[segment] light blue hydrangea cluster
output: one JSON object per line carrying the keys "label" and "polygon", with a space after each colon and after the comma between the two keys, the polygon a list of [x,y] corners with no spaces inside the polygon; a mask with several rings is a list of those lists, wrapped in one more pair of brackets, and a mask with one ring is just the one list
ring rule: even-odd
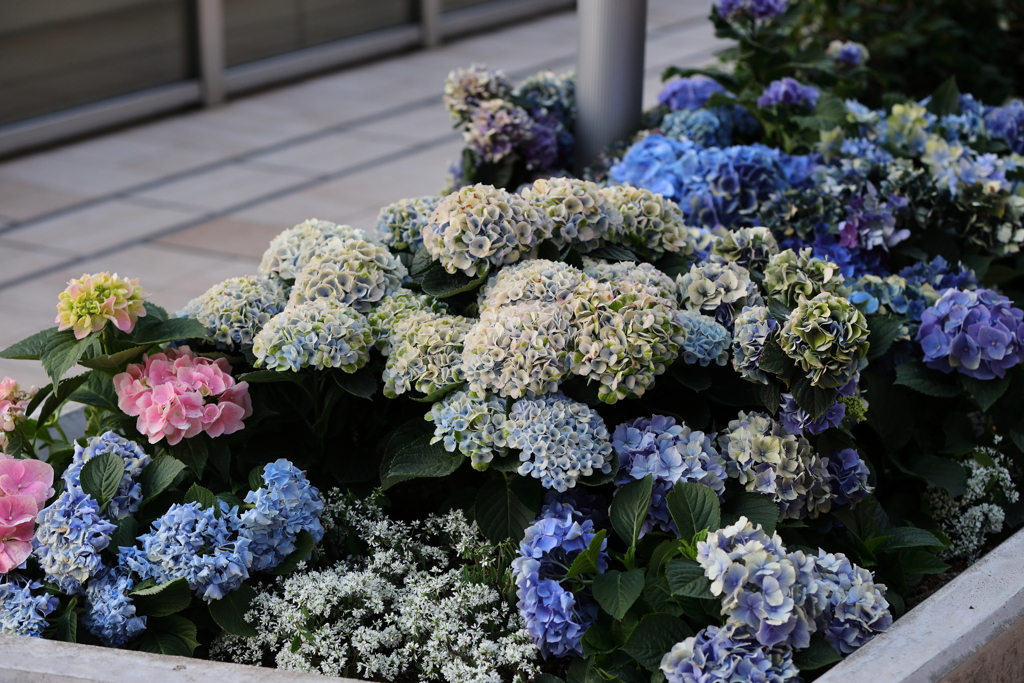
{"label": "light blue hydrangea cluster", "polygon": [[82,469],[86,463],[94,458],[107,453],[113,453],[124,460],[124,473],[116,493],[108,504],[107,515],[113,519],[121,519],[136,512],[143,497],[142,487],[139,478],[143,470],[153,459],[137,443],[128,440],[108,430],[104,435],[89,438],[85,448],[76,443],[73,459],[63,474],[64,482],[69,489],[81,490],[80,478]]}
{"label": "light blue hydrangea cluster", "polygon": [[733,332],[733,368],[746,379],[766,385],[769,381],[769,375],[758,367],[765,345],[778,331],[779,323],[771,317],[768,307],[763,306],[748,306],[736,317]]}
{"label": "light blue hydrangea cluster", "polygon": [[703,629],[695,636],[678,643],[663,657],[660,668],[669,683],[783,683],[800,681],[799,670],[793,662],[793,650],[785,645],[767,647],[757,642],[748,629],[731,624],[723,626],[709,626]]}
{"label": "light blue hydrangea cluster", "polygon": [[318,369],[339,368],[350,374],[365,365],[369,358],[369,350],[373,342],[373,336],[366,318],[350,307],[327,298],[321,298],[288,307],[269,321],[256,337],[253,347],[257,366],[281,372],[296,372],[305,367],[311,366]]}
{"label": "light blue hydrangea cluster", "polygon": [[677,299],[677,285],[673,279],[649,263],[636,263],[632,261],[606,262],[584,257],[584,272],[590,276],[601,282],[626,282],[642,286],[655,295],[671,301]]}
{"label": "light blue hydrangea cluster", "polygon": [[816,435],[828,429],[840,426],[845,418],[846,414],[846,406],[842,399],[854,396],[857,391],[859,374],[836,390],[836,402],[822,415],[815,420],[808,412],[800,408],[792,394],[784,392],[781,397],[779,420],[787,432],[794,435],[801,435],[805,432]]}
{"label": "light blue hydrangea cluster", "polygon": [[659,105],[666,106],[674,111],[683,110],[696,110],[704,107],[708,99],[715,93],[726,93],[725,88],[715,80],[707,76],[699,75],[675,79],[666,82],[658,97]]}
{"label": "light blue hydrangea cluster", "polygon": [[377,217],[376,227],[383,243],[392,249],[414,251],[423,245],[422,233],[428,223],[432,213],[441,200],[439,196],[425,196],[416,198],[403,199],[382,208]]}
{"label": "light blue hydrangea cluster", "polygon": [[[895,313],[913,320],[919,320],[927,304],[926,295],[916,283],[909,283],[900,275],[889,275],[884,278],[870,274],[864,274],[854,283],[847,299],[866,315]],[[929,285],[929,293],[933,299],[939,297]]]}
{"label": "light blue hydrangea cluster", "polygon": [[196,596],[210,603],[237,589],[248,576],[253,560],[249,538],[239,534],[241,523],[236,508],[230,508],[222,501],[220,517],[210,508],[202,508],[198,502],[172,505],[165,514],[153,522],[151,530],[138,538],[142,547],[123,547],[119,549],[119,564],[128,567],[142,579],[153,579],[158,583],[165,583],[184,577]]}
{"label": "light blue hydrangea cluster", "polygon": [[286,281],[293,281],[313,257],[323,252],[327,244],[333,240],[356,240],[373,241],[365,232],[347,225],[338,225],[334,223],[317,219],[310,219],[278,234],[271,242],[263,256],[259,269],[260,274],[276,276]]}
{"label": "light blue hydrangea cluster", "polygon": [[711,318],[693,310],[683,310],[676,314],[675,321],[683,329],[684,335],[680,356],[685,363],[706,366],[713,362],[721,367],[728,363],[731,337],[727,329]]}
{"label": "light blue hydrangea cluster", "polygon": [[885,631],[892,625],[892,616],[889,610],[889,604],[885,598],[886,586],[875,583],[871,572],[855,565],[842,553],[830,554],[820,549],[815,564],[825,589],[826,597],[819,620],[820,627],[829,643],[842,655],[849,654],[863,645],[877,634]]}
{"label": "light blue hydrangea cluster", "polygon": [[581,251],[590,251],[602,245],[609,233],[621,223],[621,218],[595,182],[571,178],[537,179],[532,185],[526,187],[520,194],[540,214],[546,217],[551,231],[551,237],[560,244],[574,246]]}
{"label": "light blue hydrangea cluster", "polygon": [[513,91],[513,97],[525,100],[533,111],[544,110],[554,115],[563,126],[571,130],[576,117],[575,86],[575,76],[571,73],[556,74],[549,69],[532,75],[516,86]]}
{"label": "light blue hydrangea cluster", "polygon": [[38,524],[33,544],[35,556],[49,580],[66,592],[73,594],[81,592],[84,584],[104,568],[101,551],[107,547],[116,526],[100,515],[100,507],[96,501],[76,487],[69,487],[49,506],[40,512],[37,520]]}
{"label": "light blue hydrangea cluster", "polygon": [[569,264],[541,259],[532,259],[503,268],[489,278],[486,284],[480,290],[478,308],[482,318],[491,315],[503,315],[499,312],[502,307],[525,303],[534,303],[544,305],[562,305],[567,302],[576,288],[584,279],[584,273]]}
{"label": "light blue hydrangea cluster", "polygon": [[300,271],[290,292],[289,306],[320,299],[328,299],[335,303],[347,304],[358,312],[366,313],[380,300],[398,290],[408,273],[401,260],[380,243],[357,239],[343,240],[335,239],[323,245],[321,252],[311,258],[304,268]]}
{"label": "light blue hydrangea cluster", "polygon": [[390,336],[403,320],[414,314],[422,312],[440,315],[445,314],[448,310],[445,304],[428,295],[416,293],[404,288],[400,288],[392,294],[381,300],[366,316],[371,332],[374,345],[383,352],[386,357],[390,352]]}
{"label": "light blue hydrangea cluster", "polygon": [[112,568],[105,571],[91,580],[85,592],[85,610],[82,616],[82,624],[107,647],[120,647],[133,640],[146,630],[147,617],[138,615],[130,593],[135,586],[129,574],[121,568]]}
{"label": "light blue hydrangea cluster", "polygon": [[653,486],[650,507],[642,529],[642,535],[656,529],[676,534],[676,528],[669,512],[666,497],[677,482],[691,482],[707,485],[720,495],[724,493],[725,481],[728,477],[724,461],[713,444],[714,435],[692,430],[685,424],[677,424],[673,418],[655,415],[650,418],[640,418],[617,426],[612,438],[612,445],[619,457],[619,469],[614,483],[619,486],[652,474]]}
{"label": "light blue hydrangea cluster", "polygon": [[1011,185],[1006,176],[1006,168],[1004,163],[995,153],[981,154],[957,141],[950,142],[933,133],[928,135],[921,161],[928,167],[937,185],[955,196],[966,186],[978,184],[983,185],[988,193],[1002,189],[1009,190]]}
{"label": "light blue hydrangea cluster", "polygon": [[921,104],[912,102],[894,104],[885,122],[885,141],[891,146],[901,148],[913,155],[919,155],[924,153],[928,137],[928,132],[936,120],[936,116],[932,114]]}
{"label": "light blue hydrangea cluster", "polygon": [[262,476],[265,486],[246,495],[245,502],[251,506],[241,517],[241,535],[249,540],[248,551],[252,556],[251,568],[260,571],[272,569],[296,549],[295,542],[300,532],[305,531],[311,535],[314,542],[319,542],[325,531],[319,519],[324,508],[318,489],[312,486],[303,472],[284,458],[265,465]]}
{"label": "light blue hydrangea cluster", "polygon": [[672,139],[679,140],[687,139],[705,147],[726,147],[732,144],[732,133],[731,120],[720,118],[713,109],[682,109],[668,114],[663,118],[659,127],[662,134]]}
{"label": "light blue hydrangea cluster", "polygon": [[234,349],[246,345],[251,345],[255,336],[272,317],[282,311],[287,302],[289,291],[280,279],[266,276],[245,276],[230,279],[213,286],[203,294],[191,300],[176,316],[194,318],[206,327],[208,337],[215,340],[217,347],[223,349]]}
{"label": "light blue hydrangea cluster", "polygon": [[474,468],[482,470],[497,456],[503,456],[507,451],[503,428],[505,421],[505,401],[492,396],[477,398],[462,390],[450,393],[432,406],[424,418],[434,423],[434,435],[430,443],[443,442],[445,449],[450,452],[457,450],[470,459]]}
{"label": "light blue hydrangea cluster", "polygon": [[993,108],[985,114],[984,121],[987,128],[994,137],[1002,140],[1008,144],[1012,151],[1018,154],[1024,154],[1024,101],[1014,100],[1006,105]]}
{"label": "light blue hydrangea cluster", "polygon": [[[42,637],[44,629],[48,626],[47,617],[60,605],[57,597],[41,590],[43,587],[42,583],[35,581],[19,581],[9,574],[0,584],[0,634],[36,637]],[[39,591],[38,595],[33,591]]]}
{"label": "light blue hydrangea cluster", "polygon": [[[587,593],[575,595],[559,582],[576,556],[588,547],[595,535],[594,523],[568,503],[554,502],[544,506],[538,519],[528,527],[520,544],[519,555],[512,563],[513,577],[517,587],[518,608],[534,643],[545,657],[582,656],[581,640],[584,633],[597,618],[597,605]],[[607,566],[607,553],[601,552],[598,561],[598,570],[603,573]],[[606,540],[602,545],[602,552],[607,544]]]}
{"label": "light blue hydrangea cluster", "polygon": [[612,448],[604,421],[599,414],[585,404],[574,401],[560,394],[521,400],[515,402],[502,428],[507,448],[520,450],[518,474],[539,479],[543,487],[561,492],[575,487],[580,477],[588,476],[596,472],[609,473],[612,468]]}

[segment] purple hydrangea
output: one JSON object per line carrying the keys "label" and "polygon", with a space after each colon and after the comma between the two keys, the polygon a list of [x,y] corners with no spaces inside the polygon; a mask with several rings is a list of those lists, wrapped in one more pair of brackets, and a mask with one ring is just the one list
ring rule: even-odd
{"label": "purple hydrangea", "polygon": [[796,683],[800,682],[799,671],[793,661],[793,650],[786,646],[767,647],[758,643],[747,628],[729,624],[721,627],[709,626],[701,630],[698,634],[679,643],[663,657],[660,667],[668,683],[731,683],[741,681],[745,683]]}
{"label": "purple hydrangea", "polygon": [[834,40],[829,45],[827,49],[827,54],[839,64],[848,67],[853,67],[860,66],[867,62],[869,55],[867,48],[862,44],[851,41],[842,41]]}
{"label": "purple hydrangea", "polygon": [[992,136],[1003,140],[1009,145],[1013,152],[1020,154],[1024,153],[1024,102],[1017,100],[1004,106],[992,108],[984,117],[984,122]]}
{"label": "purple hydrangea", "polygon": [[839,224],[840,244],[845,247],[850,248],[859,246],[864,249],[882,248],[887,249],[910,237],[910,229],[896,229],[897,214],[908,206],[908,200],[895,194],[884,199],[880,198],[873,184],[867,182],[865,193],[850,200],[847,209],[846,220]]}
{"label": "purple hydrangea", "polygon": [[799,436],[806,432],[816,435],[830,428],[839,427],[842,423],[846,414],[846,405],[838,399],[845,397],[853,396],[856,392],[859,375],[836,390],[836,402],[819,418],[815,419],[798,405],[793,395],[789,393],[781,394],[779,421],[787,433]]}
{"label": "purple hydrangea", "polygon": [[560,136],[566,130],[555,115],[541,110],[534,110],[533,115],[533,123],[531,127],[531,135],[527,142],[522,145],[522,152],[527,170],[533,170],[553,169],[559,166]]}
{"label": "purple hydrangea", "polygon": [[788,0],[715,0],[714,6],[718,14],[726,19],[734,20],[746,17],[762,21],[770,19],[786,11],[788,4]]}
{"label": "purple hydrangea", "polygon": [[784,105],[810,109],[815,109],[819,96],[818,90],[812,86],[805,86],[789,76],[784,78],[771,82],[765,89],[757,101],[757,106],[761,108]]}
{"label": "purple hydrangea", "polygon": [[693,110],[702,108],[710,97],[716,93],[726,93],[725,88],[715,80],[702,74],[673,80],[666,83],[658,97],[659,104],[666,106],[673,110]]}
{"label": "purple hydrangea", "polygon": [[246,495],[245,502],[254,505],[241,516],[242,534],[251,540],[249,550],[253,556],[252,568],[259,571],[275,568],[288,555],[296,549],[295,542],[300,532],[305,531],[310,533],[314,542],[319,542],[325,531],[319,519],[324,507],[317,489],[311,485],[303,472],[284,459],[266,465],[262,476],[265,486]]}
{"label": "purple hydrangea", "polygon": [[899,271],[898,275],[909,281],[914,281],[921,284],[929,284],[937,291],[941,291],[951,288],[963,290],[975,289],[978,284],[978,279],[974,271],[959,263],[955,267],[950,264],[941,256],[937,256],[930,262],[919,262],[911,266],[906,267]]}
{"label": "purple hydrangea", "polygon": [[853,652],[879,633],[886,631],[892,625],[892,616],[885,598],[886,586],[874,583],[871,572],[855,565],[842,553],[830,554],[820,549],[814,562],[827,598],[823,604],[823,610],[818,619],[819,628],[823,630],[827,641],[841,654],[845,655]]}
{"label": "purple hydrangea", "polygon": [[873,489],[867,484],[870,472],[857,450],[849,448],[834,452],[826,459],[828,471],[832,474],[832,478],[829,482],[834,505],[838,507],[856,503],[865,498]]}
{"label": "purple hydrangea", "polygon": [[1024,312],[1012,306],[1008,298],[988,289],[965,291],[950,289],[945,291],[935,304],[924,311],[916,339],[920,343],[927,366],[948,373],[954,370],[973,378],[983,380],[1004,377],[1007,370],[1021,362],[1024,336]]}

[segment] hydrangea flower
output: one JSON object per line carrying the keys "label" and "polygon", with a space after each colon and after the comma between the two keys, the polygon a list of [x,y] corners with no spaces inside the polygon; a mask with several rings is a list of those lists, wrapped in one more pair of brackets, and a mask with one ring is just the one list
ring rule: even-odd
{"label": "hydrangea flower", "polygon": [[696,110],[704,107],[708,99],[715,93],[726,93],[725,88],[717,81],[707,76],[698,75],[670,80],[663,87],[658,97],[659,105],[667,106],[674,111],[683,110]]}
{"label": "hydrangea flower", "polygon": [[208,603],[222,598],[239,587],[248,576],[253,560],[249,538],[239,534],[241,522],[237,515],[237,509],[220,502],[222,514],[218,517],[212,508],[202,508],[198,502],[172,505],[165,514],[153,522],[151,529],[137,539],[143,547],[123,547],[119,549],[119,564],[128,567],[142,579],[154,579],[159,585],[184,577],[195,595]]}
{"label": "hydrangea flower", "polygon": [[743,307],[742,312],[735,318],[733,334],[733,368],[746,379],[766,385],[769,381],[769,375],[758,367],[766,343],[775,335],[779,328],[778,322],[772,318],[766,306]]}
{"label": "hydrangea flower", "polygon": [[213,286],[203,294],[191,300],[176,316],[193,318],[205,325],[208,338],[214,339],[218,348],[227,349],[236,349],[240,346],[252,344],[255,336],[269,320],[283,310],[287,302],[289,292],[279,279],[263,276],[245,276],[230,279]]}
{"label": "hydrangea flower", "polygon": [[827,55],[841,65],[848,67],[853,67],[862,66],[869,60],[870,54],[866,46],[860,43],[849,41],[832,40],[829,44],[826,51]]}
{"label": "hydrangea flower", "polygon": [[837,264],[831,261],[813,256],[812,249],[800,249],[799,254],[789,248],[771,257],[764,271],[764,285],[768,298],[776,300],[791,308],[796,307],[803,299],[810,299],[823,292],[845,295],[847,291],[844,284],[844,278]]}
{"label": "hydrangea flower", "polygon": [[757,101],[757,107],[762,108],[777,106],[789,106],[813,111],[817,103],[819,96],[818,90],[812,86],[805,86],[789,76],[769,83]]}
{"label": "hydrangea flower", "polygon": [[543,259],[536,259],[519,263],[503,268],[489,278],[486,284],[480,289],[478,308],[482,318],[492,314],[500,317],[502,307],[511,305],[533,303],[544,305],[564,305],[585,276],[579,269],[561,262],[555,262]]}
{"label": "hydrangea flower", "polygon": [[788,4],[788,0],[714,0],[713,5],[718,14],[726,19],[733,20],[744,18],[762,21],[768,20],[786,11]]}
{"label": "hydrangea flower", "polygon": [[107,515],[113,519],[119,519],[135,513],[143,497],[142,487],[139,478],[143,470],[152,460],[151,456],[144,451],[137,443],[130,441],[110,431],[101,435],[88,438],[86,448],[76,443],[72,461],[62,475],[67,488],[81,489],[81,473],[85,463],[99,456],[112,452],[124,461],[124,472],[115,494],[108,504]]}
{"label": "hydrangea flower", "polygon": [[575,121],[576,115],[575,88],[575,76],[571,73],[556,74],[548,69],[532,75],[514,88],[512,97],[529,102],[531,110],[544,110],[554,115],[562,125],[571,128]]}
{"label": "hydrangea flower", "polygon": [[893,105],[890,114],[886,120],[887,141],[892,145],[905,149],[916,156],[924,153],[928,135],[927,131],[934,122],[936,117],[932,114],[928,113],[925,107],[916,103],[900,103]]}
{"label": "hydrangea flower", "polygon": [[129,333],[133,330],[138,318],[147,315],[143,302],[147,296],[138,285],[138,279],[130,280],[105,272],[91,275],[85,273],[81,278],[70,280],[67,287],[58,297],[56,322],[59,330],[72,329],[76,339],[83,339],[90,333],[99,331],[110,321],[122,332]]}
{"label": "hydrangea flower", "polygon": [[713,445],[714,435],[692,430],[685,424],[677,425],[673,418],[655,415],[650,418],[641,418],[617,425],[612,438],[612,445],[619,457],[619,469],[614,483],[619,486],[652,474],[653,486],[650,507],[641,531],[641,536],[655,529],[679,535],[669,512],[666,497],[678,482],[692,482],[707,485],[720,495],[724,492],[724,483],[728,476],[725,470],[725,462]]}
{"label": "hydrangea flower", "polygon": [[332,240],[323,246],[323,253],[313,256],[297,276],[290,293],[289,305],[300,304],[319,299],[326,298],[335,303],[347,304],[360,313],[367,313],[376,302],[397,290],[408,273],[402,262],[383,245],[360,240]]}
{"label": "hydrangea flower", "polygon": [[403,320],[415,313],[422,312],[443,315],[448,311],[446,304],[428,295],[417,293],[404,288],[399,288],[390,295],[383,298],[377,304],[366,316],[371,332],[373,343],[386,357],[390,352],[389,339],[394,328]]}
{"label": "hydrangea flower", "polygon": [[98,502],[77,488],[69,488],[57,498],[55,502],[40,512],[33,546],[35,555],[49,580],[68,593],[80,593],[86,581],[100,572],[104,567],[100,552],[108,546],[116,526],[101,516]]}
{"label": "hydrangea flower", "polygon": [[231,366],[224,357],[213,360],[195,355],[187,345],[147,356],[143,364],[129,364],[125,372],[115,375],[113,382],[118,398],[118,406],[126,415],[138,417],[136,426],[153,444],[166,437],[168,445],[175,445],[183,438],[190,438],[204,431],[211,438],[236,432],[244,428],[243,420],[253,413],[247,382],[237,382],[231,375]]}
{"label": "hydrangea flower", "polygon": [[892,616],[885,598],[886,586],[874,583],[871,572],[855,565],[842,553],[830,554],[821,549],[814,561],[827,598],[818,621],[826,639],[839,654],[846,655],[856,650],[877,634],[885,631],[892,625]]}
{"label": "hydrangea flower", "polygon": [[453,119],[468,120],[475,109],[484,101],[507,98],[513,88],[502,71],[492,72],[488,71],[485,65],[473,63],[469,69],[456,69],[450,72],[445,81],[443,99],[446,108]]}
{"label": "hydrangea flower", "polygon": [[678,140],[687,139],[705,147],[726,147],[732,144],[732,130],[731,121],[727,118],[720,118],[714,110],[704,109],[697,109],[693,110],[683,109],[667,114],[662,120],[659,128],[663,135]]}
{"label": "hydrangea flower", "polygon": [[677,313],[674,320],[684,330],[684,338],[680,355],[686,364],[699,364],[703,367],[713,362],[721,367],[728,363],[731,336],[727,330],[713,319],[694,310],[684,310]]}
{"label": "hydrangea flower", "polygon": [[542,110],[536,110],[531,113],[531,123],[526,130],[528,135],[517,151],[522,157],[527,170],[535,171],[539,175],[544,175],[543,170],[548,172],[560,164],[571,165],[572,136],[554,114],[546,113]]}
{"label": "hydrangea flower", "polygon": [[838,427],[843,423],[846,413],[846,408],[845,404],[837,400],[826,412],[816,419],[798,405],[794,396],[790,393],[782,393],[780,399],[779,420],[786,432],[795,435],[802,435],[806,433],[816,435],[828,429]]}
{"label": "hydrangea flower", "polygon": [[328,299],[318,299],[287,308],[269,321],[256,337],[253,348],[257,366],[281,372],[289,371],[296,372],[305,367],[311,366],[318,369],[339,368],[352,374],[368,362],[373,337],[366,319],[348,305],[340,304]]}
{"label": "hydrangea flower", "polygon": [[574,401],[560,394],[537,398],[521,399],[515,402],[502,428],[507,448],[520,450],[519,458],[522,463],[518,469],[518,474],[539,479],[544,487],[561,492],[574,487],[581,476],[588,476],[596,472],[610,473],[612,448],[604,422],[600,415],[585,404]]}
{"label": "hydrangea flower", "polygon": [[22,565],[32,552],[32,541],[36,516],[39,510],[35,499],[29,495],[6,495],[0,498],[0,575],[6,574],[10,571]]}
{"label": "hydrangea flower", "polygon": [[964,290],[972,290],[978,287],[978,279],[974,271],[959,263],[955,267],[940,256],[936,256],[932,261],[920,261],[899,271],[898,275],[908,280],[930,285],[937,293],[950,288]]}
{"label": "hydrangea flower", "polygon": [[711,251],[718,259],[727,263],[734,263],[748,270],[762,271],[769,261],[771,257],[779,253],[779,245],[768,227],[748,227],[727,231],[715,237]]}
{"label": "hydrangea flower", "polygon": [[475,153],[482,162],[493,163],[500,161],[511,153],[516,146],[530,141],[534,136],[534,121],[527,111],[504,99],[491,99],[480,103],[471,114],[463,135],[466,146]]}
{"label": "hydrangea flower", "polygon": [[622,220],[595,183],[589,181],[569,178],[537,179],[533,184],[525,188],[520,194],[540,214],[547,217],[553,239],[562,244],[571,244],[583,251],[589,251],[602,245],[606,235]]}
{"label": "hydrangea flower", "polygon": [[910,230],[905,228],[896,230],[896,215],[908,206],[907,200],[894,194],[885,199],[880,199],[877,191],[872,183],[867,183],[865,193],[850,200],[848,206],[845,220],[839,224],[840,244],[845,247],[859,247],[865,249],[881,248],[886,250],[910,237]]}
{"label": "hydrangea flower", "polygon": [[676,309],[673,302],[655,295],[643,286],[623,281],[604,283],[590,278],[579,286],[568,306],[572,313],[572,323],[578,331],[569,361],[572,372],[598,384],[598,398],[607,403],[612,403],[632,395],[641,396],[654,381],[678,355],[682,340],[682,328],[675,320]]}
{"label": "hydrangea flower", "polygon": [[413,313],[394,325],[389,338],[390,351],[382,378],[385,382],[384,393],[391,399],[414,388],[425,394],[430,394],[445,387],[462,382],[464,378],[462,357],[466,337],[474,322],[461,316],[441,315],[425,312]]}
{"label": "hydrangea flower", "polygon": [[250,540],[248,550],[252,555],[252,569],[262,571],[275,568],[290,554],[296,550],[295,542],[300,532],[307,531],[315,543],[322,539],[324,531],[320,518],[324,508],[318,489],[310,484],[304,473],[287,460],[280,459],[264,466],[262,476],[264,487],[248,493],[244,502],[253,506],[241,516],[240,535]]}
{"label": "hydrangea flower", "polygon": [[870,472],[857,450],[850,448],[834,452],[826,459],[828,469],[832,476],[830,484],[833,501],[836,507],[855,504],[864,498],[874,490],[868,483]]}
{"label": "hydrangea flower", "polygon": [[437,207],[424,233],[424,245],[433,257],[450,273],[462,272],[471,277],[479,277],[487,273],[491,266],[501,266],[516,262],[542,240],[550,236],[550,230],[543,216],[524,199],[494,187],[480,184],[463,188],[445,197]]}
{"label": "hydrangea flower", "polygon": [[33,500],[38,510],[43,508],[46,502],[54,493],[53,485],[54,473],[52,466],[45,462],[35,459],[19,459],[0,453],[0,499],[21,496],[27,496]]}
{"label": "hydrangea flower", "polygon": [[559,382],[569,370],[567,357],[572,343],[571,319],[563,306],[530,304],[503,307],[498,314],[483,318],[470,328],[463,341],[462,369],[470,390],[475,396],[482,396],[489,392],[504,397],[520,398],[525,396],[532,397],[557,391]]}
{"label": "hydrangea flower", "polygon": [[965,147],[958,141],[950,142],[935,134],[928,134],[921,160],[929,169],[937,185],[956,197],[965,186],[977,185],[987,193],[995,193],[1002,189],[1009,190],[1012,186],[1006,177],[1006,165],[996,154],[979,154],[969,147]]}
{"label": "hydrangea flower", "polygon": [[634,247],[651,255],[658,255],[667,252],[678,253],[684,256],[695,256],[704,246],[705,240],[698,229],[685,227],[682,211],[675,202],[649,190],[628,185],[612,185],[601,190],[610,205],[619,215],[621,223],[616,229],[617,237]]}
{"label": "hydrangea flower", "polygon": [[334,239],[373,241],[364,231],[345,225],[338,225],[334,223],[317,219],[309,219],[283,232],[273,238],[263,256],[259,268],[259,274],[274,275],[286,281],[294,280],[313,257],[323,252],[325,246]]}
{"label": "hydrangea flower", "polygon": [[85,611],[82,616],[82,624],[107,647],[120,647],[132,641],[146,630],[147,617],[138,615],[130,593],[134,584],[128,572],[121,568],[106,569],[91,581],[85,591]]}
{"label": "hydrangea flower", "polygon": [[1019,364],[1022,359],[1022,341],[1024,337],[1024,312],[1013,306],[1008,298],[988,289],[965,291],[947,289],[935,304],[924,311],[916,339],[920,343],[927,366],[948,373],[955,370],[969,377],[984,380],[1004,377],[1007,370]]}
{"label": "hydrangea flower", "polygon": [[746,628],[732,624],[720,627],[716,626],[705,627],[694,637],[688,638],[674,646],[662,659],[660,667],[668,683],[731,683],[739,681],[746,683],[783,683],[800,681],[799,670],[794,663],[792,648],[782,645],[767,647],[759,643]]}
{"label": "hydrangea flower", "polygon": [[[914,286],[898,275],[891,275],[884,278],[865,273],[853,286],[847,299],[867,315],[895,313],[913,320],[920,320],[926,304],[926,296],[919,287]],[[930,287],[928,294],[934,294]],[[937,293],[932,298],[937,300]]]}
{"label": "hydrangea flower", "polygon": [[814,386],[825,388],[838,387],[849,382],[859,370],[860,363],[866,356],[869,345],[867,340],[869,332],[865,316],[846,299],[840,298],[828,292],[823,292],[811,299],[802,301],[791,313],[780,333],[780,344],[783,350],[805,372]]}
{"label": "hydrangea flower", "polygon": [[26,419],[25,411],[37,391],[36,386],[24,391],[17,381],[10,377],[5,376],[0,383],[0,452],[9,446],[8,433],[13,431]]}
{"label": "hydrangea flower", "polygon": [[9,578],[0,582],[0,634],[25,636],[41,638],[48,625],[47,618],[60,605],[57,596],[42,591],[38,594],[32,593],[43,588],[42,582],[34,581],[15,582]]}
{"label": "hydrangea flower", "polygon": [[484,470],[496,455],[500,457],[507,452],[505,435],[503,429],[505,421],[505,401],[491,396],[476,398],[461,389],[451,393],[432,405],[425,418],[434,423],[435,428],[431,443],[443,442],[445,448],[449,453],[457,450],[470,459],[474,468]]}
{"label": "hydrangea flower", "polygon": [[676,280],[678,285],[679,299],[684,308],[703,312],[713,316],[720,322],[732,327],[735,317],[744,307],[762,304],[756,284],[751,280],[749,271],[736,263],[728,263],[716,260],[693,264],[688,272],[677,275]]}
{"label": "hydrangea flower", "polygon": [[991,108],[984,116],[984,124],[993,137],[1001,139],[1006,142],[1015,154],[1024,154],[1024,102],[1014,100],[1004,106]]}
{"label": "hydrangea flower", "polygon": [[422,233],[430,221],[430,216],[442,199],[436,196],[426,196],[417,198],[403,199],[382,208],[377,217],[376,227],[383,243],[392,249],[414,251],[423,245]]}
{"label": "hydrangea flower", "polygon": [[642,286],[652,294],[674,302],[677,297],[677,285],[673,279],[649,263],[636,263],[632,261],[622,261],[611,263],[584,257],[584,273],[601,282],[625,282]]}

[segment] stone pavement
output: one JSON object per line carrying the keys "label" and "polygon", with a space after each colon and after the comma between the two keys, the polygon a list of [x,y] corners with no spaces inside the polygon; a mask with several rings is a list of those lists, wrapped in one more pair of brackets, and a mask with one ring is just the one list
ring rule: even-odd
{"label": "stone pavement", "polygon": [[[418,51],[310,79],[236,100],[220,108],[182,114],[0,163],[0,349],[54,323],[56,297],[70,278],[104,270],[139,279],[152,301],[173,311],[222,279],[254,273],[269,240],[283,229],[313,217],[372,230],[379,208],[402,198],[437,193],[450,162],[460,157],[461,141],[441,102],[442,83],[449,70],[481,61],[517,80],[542,69],[571,70],[575,62],[576,16],[567,11],[450,43],[431,51]],[[655,103],[662,70],[669,65],[703,66],[724,43],[714,38],[706,0],[650,0],[644,96],[645,108]],[[37,364],[0,359],[0,373],[40,387],[48,382]]]}

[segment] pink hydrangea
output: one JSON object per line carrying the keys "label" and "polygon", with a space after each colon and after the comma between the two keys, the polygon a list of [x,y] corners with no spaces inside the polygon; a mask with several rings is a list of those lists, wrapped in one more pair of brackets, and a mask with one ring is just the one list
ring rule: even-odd
{"label": "pink hydrangea", "polygon": [[25,417],[25,410],[38,389],[34,387],[27,391],[22,390],[17,382],[12,378],[5,376],[0,383],[0,449],[5,449],[9,442],[7,433],[13,431]]}
{"label": "pink hydrangea", "polygon": [[38,510],[35,499],[29,495],[0,496],[0,574],[4,574],[21,565],[33,551],[31,542],[34,532],[35,521]]}
{"label": "pink hydrangea", "polygon": [[37,510],[41,510],[45,505],[46,501],[54,494],[53,482],[54,474],[53,468],[45,462],[32,459],[16,459],[0,453],[0,500],[12,497],[27,497],[35,501]]}
{"label": "pink hydrangea", "polygon": [[76,339],[82,339],[89,334],[100,330],[110,321],[123,332],[131,333],[138,318],[147,315],[143,301],[147,296],[138,284],[138,279],[130,280],[108,272],[85,274],[80,278],[69,281],[67,288],[60,294],[57,306],[58,314],[55,320],[59,325],[58,330],[73,329]]}
{"label": "pink hydrangea", "polygon": [[211,437],[234,433],[244,427],[243,420],[253,414],[246,381],[237,383],[230,373],[230,365],[224,357],[214,360],[196,356],[188,346],[149,355],[143,364],[130,364],[126,371],[115,376],[113,381],[121,410],[131,416],[138,416],[137,427],[153,444],[166,437],[170,446],[205,431]]}

